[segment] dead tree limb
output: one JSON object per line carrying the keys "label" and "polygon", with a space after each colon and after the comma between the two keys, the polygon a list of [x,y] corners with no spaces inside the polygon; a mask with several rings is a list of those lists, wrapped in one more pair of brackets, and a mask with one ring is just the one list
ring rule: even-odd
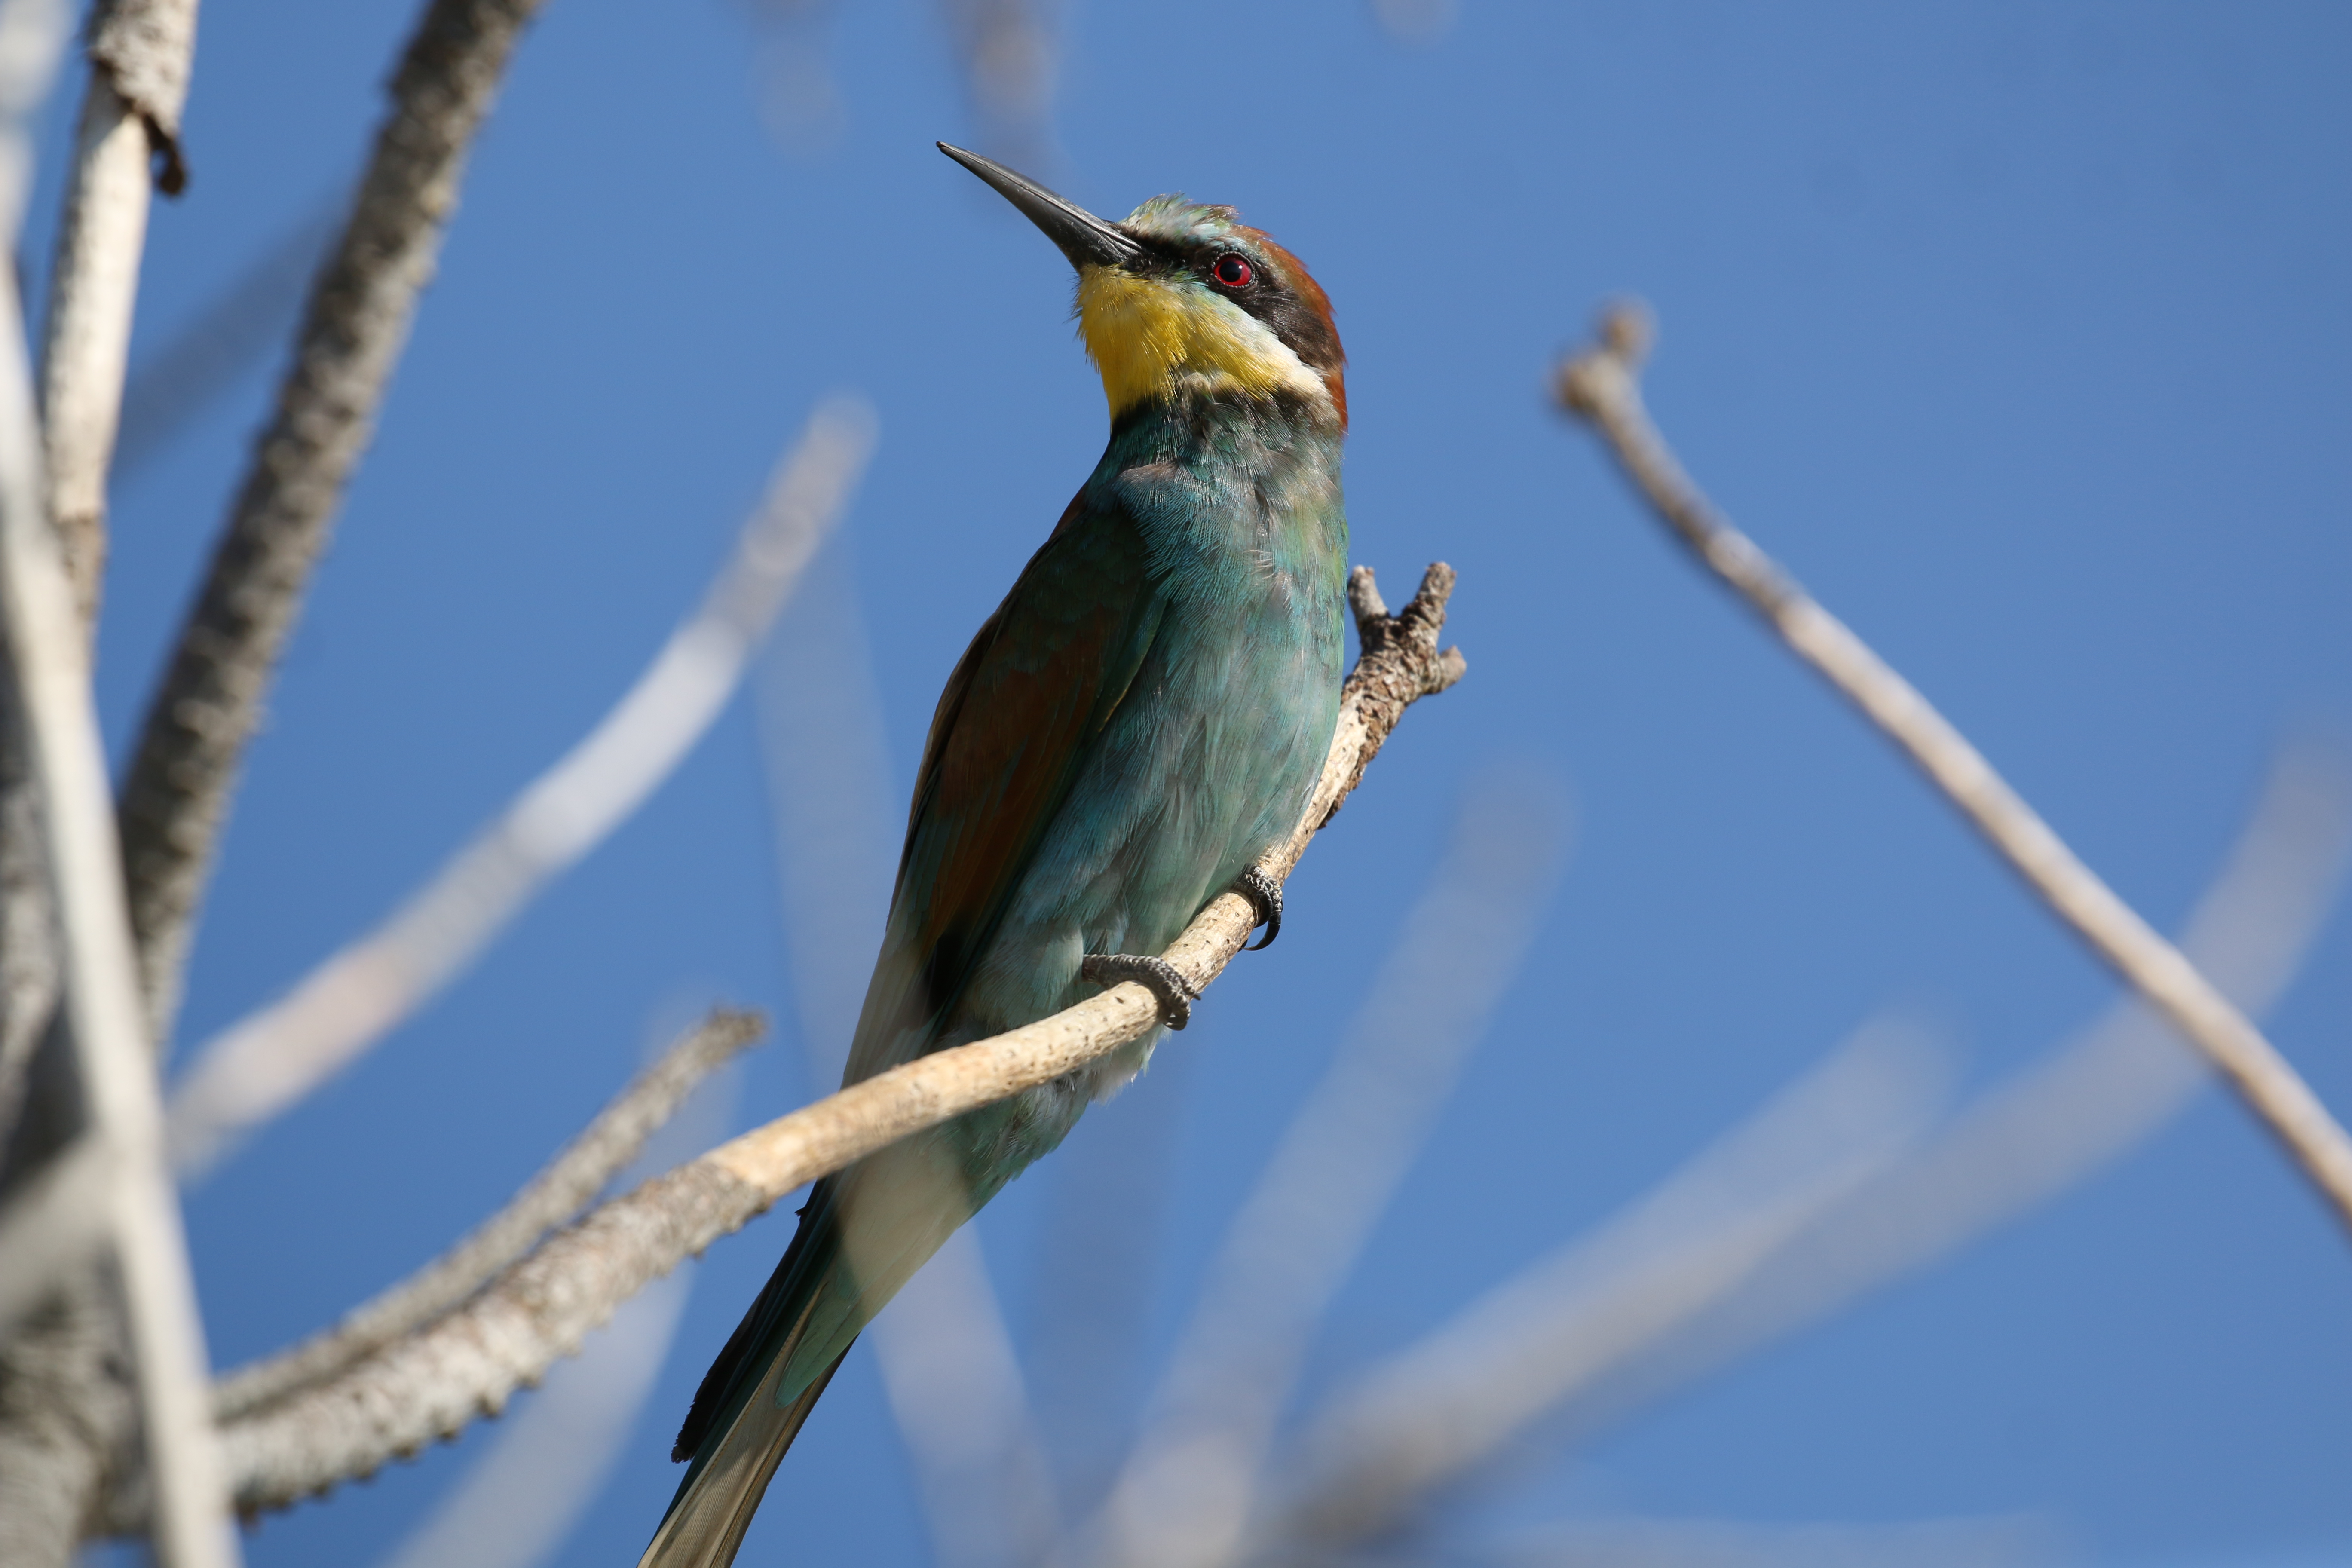
{"label": "dead tree limb", "polygon": [[325,1380],[443,1315],[527,1253],[551,1230],[572,1218],[624,1168],[702,1080],[757,1038],[766,1026],[757,1014],[720,1009],[672,1045],[659,1060],[638,1076],[505,1205],[449,1249],[414,1274],[348,1312],[337,1324],[290,1348],[226,1373],[215,1385],[215,1411],[222,1422],[241,1417]]}
{"label": "dead tree limb", "polygon": [[41,445],[13,273],[0,279],[0,607],[35,792],[58,932],[63,997],[88,1131],[110,1157],[102,1221],[110,1240],[136,1374],[139,1419],[154,1505],[150,1535],[165,1568],[226,1568],[238,1560],[207,1395],[203,1337],[173,1184],[163,1162],[162,1110],[144,1026],[83,626],[56,532],[47,520]]}
{"label": "dead tree limb", "polygon": [[185,181],[177,134],[191,70],[197,8],[195,0],[108,0],[90,20],[90,65],[50,286],[41,370],[41,412],[47,462],[48,501],[85,627],[95,623],[106,550],[106,495],[120,416],[152,183],[175,194]]}
{"label": "dead tree limb", "polygon": [[1795,651],[1903,749],[2053,910],[2126,980],[2148,998],[2211,1060],[2348,1226],[2352,1225],[2352,1139],[2259,1028],[2179,952],[2090,869],[1937,710],[1716,509],[1682,468],[1646,414],[1637,377],[1651,338],[1650,318],[1636,306],[1619,306],[1603,315],[1598,345],[1570,359],[1559,371],[1556,392],[1561,406],[1591,423],[1659,520],[1707,566],[1746,599]]}

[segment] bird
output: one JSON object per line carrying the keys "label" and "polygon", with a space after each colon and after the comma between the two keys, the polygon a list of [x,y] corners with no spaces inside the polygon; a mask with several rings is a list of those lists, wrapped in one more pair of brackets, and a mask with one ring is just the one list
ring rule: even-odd
{"label": "bird", "polygon": [[1300,822],[1336,728],[1341,689],[1348,541],[1340,465],[1348,422],[1344,355],[1327,296],[1296,257],[1227,207],[1166,194],[1108,222],[992,160],[940,142],[940,150],[1002,195],[1060,249],[1074,269],[1078,335],[1104,385],[1110,431],[1103,456],[947,679],[922,753],[885,933],[853,1038],[845,1086],[931,1052],[1019,1027],[1126,980],[1150,987],[1160,1011],[1150,1035],[1065,1077],[906,1139],[814,1184],[787,1252],[701,1381],[671,1455],[689,1466],[639,1568],[722,1568],[732,1561],[778,1464],[863,1327],[962,1222],[1069,1133],[1086,1109],[1141,1072],[1163,1031],[1185,1026],[1195,993],[1158,954],[1211,900],[1232,888],[1251,900],[1268,946],[1281,928],[1280,887],[1254,867]]}

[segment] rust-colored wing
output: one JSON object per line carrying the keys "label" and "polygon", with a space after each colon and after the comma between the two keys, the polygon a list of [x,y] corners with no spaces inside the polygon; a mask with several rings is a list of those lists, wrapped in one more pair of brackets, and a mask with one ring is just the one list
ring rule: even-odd
{"label": "rust-colored wing", "polygon": [[1046,826],[1063,807],[1081,763],[1142,664],[1165,605],[1152,583],[1142,542],[1123,512],[1088,510],[1082,492],[964,653],[940,700],[917,779],[886,945],[851,1053],[849,1080],[894,1066],[909,1029],[936,1026],[953,1006],[996,931]]}

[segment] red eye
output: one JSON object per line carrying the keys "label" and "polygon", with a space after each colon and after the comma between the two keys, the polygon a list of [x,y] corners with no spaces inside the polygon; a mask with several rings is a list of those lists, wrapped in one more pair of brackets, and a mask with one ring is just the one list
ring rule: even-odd
{"label": "red eye", "polygon": [[1215,260],[1211,268],[1212,275],[1217,282],[1230,288],[1240,288],[1248,284],[1255,274],[1250,263],[1238,254],[1227,253]]}

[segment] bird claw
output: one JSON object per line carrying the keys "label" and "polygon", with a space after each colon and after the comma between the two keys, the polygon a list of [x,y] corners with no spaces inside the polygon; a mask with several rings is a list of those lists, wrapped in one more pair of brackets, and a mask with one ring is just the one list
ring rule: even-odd
{"label": "bird claw", "polygon": [[1253,924],[1265,926],[1265,936],[1254,944],[1245,942],[1242,951],[1256,951],[1270,947],[1281,930],[1284,907],[1281,883],[1254,865],[1242,873],[1232,885],[1232,890],[1245,898],[1254,907],[1256,918]]}
{"label": "bird claw", "polygon": [[1171,1030],[1181,1031],[1190,1024],[1191,1005],[1200,994],[1169,962],[1154,956],[1126,954],[1088,954],[1081,961],[1081,978],[1107,987],[1128,982],[1139,983],[1153,993],[1160,1005],[1160,1022]]}

